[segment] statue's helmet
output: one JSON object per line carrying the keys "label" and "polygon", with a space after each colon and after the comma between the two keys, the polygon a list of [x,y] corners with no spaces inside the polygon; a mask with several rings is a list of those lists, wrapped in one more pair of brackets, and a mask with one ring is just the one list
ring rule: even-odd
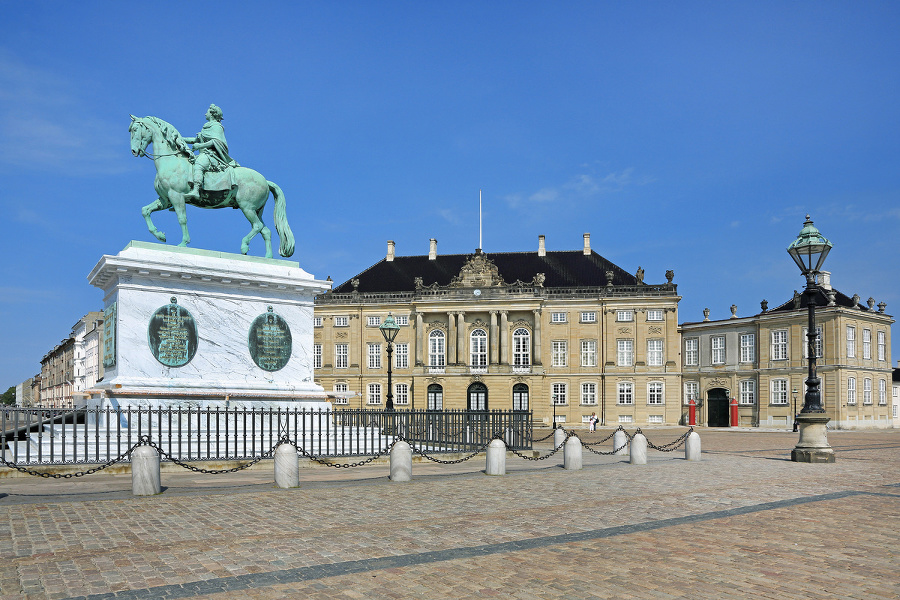
{"label": "statue's helmet", "polygon": [[213,117],[220,121],[223,120],[223,114],[221,109],[215,104],[210,104],[209,111]]}

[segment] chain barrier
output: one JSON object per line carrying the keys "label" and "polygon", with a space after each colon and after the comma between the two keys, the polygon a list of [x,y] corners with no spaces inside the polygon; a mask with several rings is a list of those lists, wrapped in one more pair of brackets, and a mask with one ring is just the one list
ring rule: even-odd
{"label": "chain barrier", "polygon": [[[662,452],[671,452],[677,449],[685,443],[687,438],[693,431],[693,427],[692,427],[679,438],[670,443],[659,446],[652,443],[648,440],[648,447],[649,447]],[[642,433],[639,428],[635,433]]]}
{"label": "chain barrier", "polygon": [[555,430],[552,430],[550,434],[542,438],[536,439],[532,439],[532,442],[539,442],[544,441],[554,436]]}
{"label": "chain barrier", "polygon": [[479,449],[473,452],[467,456],[459,459],[451,460],[443,460],[430,456],[422,450],[412,444],[407,440],[403,440],[409,444],[413,451],[430,461],[442,464],[458,464],[466,461],[476,456],[480,453],[485,451],[490,444],[495,439],[503,439],[503,433],[497,434]]}
{"label": "chain barrier", "polygon": [[8,467],[29,475],[47,478],[64,479],[80,477],[98,472],[124,460],[134,449],[142,445],[142,441],[139,441],[126,451],[115,458],[102,465],[87,470],[82,472],[70,473],[50,473],[32,470],[8,461],[4,458],[0,458],[3,464]]}
{"label": "chain barrier", "polygon": [[385,453],[389,452],[400,438],[398,437],[386,447],[382,449],[376,454],[362,461],[355,463],[336,463],[325,460],[320,457],[312,455],[308,452],[294,440],[287,440],[296,448],[299,453],[313,461],[328,467],[339,468],[350,468],[362,466],[368,464],[384,455]]}
{"label": "chain barrier", "polygon": [[624,433],[628,442],[633,438],[620,424],[610,435],[603,439],[596,442],[587,443],[582,440],[582,444],[587,447],[588,446],[596,446],[604,443],[608,441],[614,437],[615,433],[620,431]]}
{"label": "chain barrier", "polygon": [[555,448],[549,453],[543,456],[535,457],[530,457],[523,454],[511,448],[508,448],[509,451],[515,455],[526,460],[537,461],[544,460],[552,456],[558,452],[565,444],[570,436],[575,435],[566,431],[566,438]]}
{"label": "chain barrier", "polygon": [[264,459],[272,456],[277,448],[288,440],[285,435],[267,452],[251,460],[245,464],[229,469],[205,469],[188,464],[177,459],[165,451],[150,439],[149,436],[142,436],[140,442],[134,446],[147,445],[156,449],[160,456],[167,458],[170,462],[188,470],[199,473],[208,474],[217,474],[239,472],[252,466]]}

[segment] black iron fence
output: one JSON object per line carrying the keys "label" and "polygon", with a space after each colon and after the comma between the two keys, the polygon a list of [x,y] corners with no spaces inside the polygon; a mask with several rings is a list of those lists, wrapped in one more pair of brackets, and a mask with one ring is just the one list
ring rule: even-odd
{"label": "black iron fence", "polygon": [[509,447],[519,450],[532,449],[532,414],[520,411],[382,411],[362,409],[334,410],[309,410],[208,407],[159,407],[154,408],[88,409],[73,412],[60,409],[12,408],[0,410],[0,450],[6,460],[20,465],[33,464],[103,463],[125,452],[145,436],[172,458],[187,461],[252,459],[268,451],[284,436],[296,441],[307,454],[322,457],[361,456],[379,453],[400,437],[434,453],[479,450],[495,436],[502,436]]}

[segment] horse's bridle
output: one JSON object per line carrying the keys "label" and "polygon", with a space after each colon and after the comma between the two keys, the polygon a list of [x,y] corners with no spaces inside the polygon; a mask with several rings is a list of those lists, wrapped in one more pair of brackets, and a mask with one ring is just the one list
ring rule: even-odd
{"label": "horse's bridle", "polygon": [[[146,148],[140,151],[139,156],[144,156],[153,160],[157,158],[170,156],[174,156],[181,155],[183,152],[175,152],[167,154],[153,154],[146,151]],[[137,119],[133,119],[133,125],[139,125],[145,129],[148,129],[146,125],[141,121]],[[152,142],[148,142],[148,146]]]}

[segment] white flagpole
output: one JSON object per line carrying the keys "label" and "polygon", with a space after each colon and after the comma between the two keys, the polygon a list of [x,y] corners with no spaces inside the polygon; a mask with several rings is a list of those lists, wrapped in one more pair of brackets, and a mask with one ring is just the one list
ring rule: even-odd
{"label": "white flagpole", "polygon": [[483,191],[479,190],[479,249],[483,249],[482,242],[482,192]]}

